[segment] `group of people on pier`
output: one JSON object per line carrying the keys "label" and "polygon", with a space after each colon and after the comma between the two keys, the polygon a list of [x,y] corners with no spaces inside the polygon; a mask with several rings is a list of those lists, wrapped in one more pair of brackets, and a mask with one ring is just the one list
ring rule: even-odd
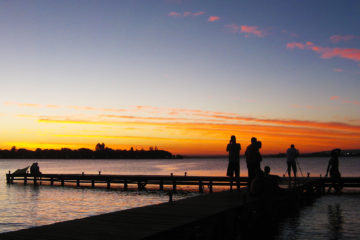
{"label": "group of people on pier", "polygon": [[[270,167],[265,165],[264,172],[261,168],[261,164],[262,158],[260,151],[262,146],[262,142],[257,140],[257,138],[253,137],[251,139],[251,143],[246,149],[245,154],[245,158],[248,171],[248,187],[249,191],[250,191],[255,180],[255,178],[260,177],[266,176],[270,177],[272,182],[275,179],[280,179],[280,177],[274,175],[270,175]],[[240,178],[240,155],[241,145],[236,142],[236,136],[231,136],[229,144],[227,146],[226,150],[229,154],[229,159],[227,171],[227,176],[230,177]],[[329,192],[333,186],[335,192],[340,192],[342,188],[341,179],[341,175],[339,169],[339,158],[341,151],[340,149],[335,149],[331,151],[331,155],[325,176],[326,178],[330,172],[330,177],[333,185],[329,187]],[[299,156],[299,151],[296,149],[294,144],[291,144],[286,153],[287,172],[289,177],[289,186],[293,179],[294,185],[296,185],[297,171],[297,165],[299,165],[297,161],[297,157]],[[291,174],[291,169],[295,178],[292,179]],[[239,182],[238,187],[239,189]]]}

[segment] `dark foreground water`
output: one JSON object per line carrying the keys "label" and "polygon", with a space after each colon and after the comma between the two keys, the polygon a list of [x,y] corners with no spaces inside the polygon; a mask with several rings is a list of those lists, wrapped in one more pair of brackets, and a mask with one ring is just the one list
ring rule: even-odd
{"label": "dark foreground water", "polygon": [[[165,202],[169,200],[166,193],[156,192],[145,192],[98,189],[67,187],[36,186],[19,184],[7,185],[4,173],[31,165],[36,160],[9,160],[1,159],[0,164],[0,232],[11,231],[104,213]],[[301,211],[299,215],[288,219],[279,225],[279,231],[274,239],[359,239],[360,233],[360,201],[359,194],[347,193],[340,196],[326,196],[319,199],[312,205]],[[203,175],[224,176],[227,165],[227,159],[183,159],[179,160],[38,160],[40,169],[44,173],[80,173],[97,174],[99,170],[104,174],[168,174],[183,175],[186,171],[188,176]],[[328,158],[308,158],[299,160],[299,164],[304,175],[308,172],[313,176],[325,175]],[[343,176],[360,176],[360,158],[345,158],[340,160],[340,166]],[[269,164],[274,174],[283,175],[286,169],[285,159],[268,158],[263,160],[262,167]],[[196,195],[197,193],[186,192],[175,196],[175,200]],[[241,165],[241,176],[247,176],[247,170],[242,160]]]}

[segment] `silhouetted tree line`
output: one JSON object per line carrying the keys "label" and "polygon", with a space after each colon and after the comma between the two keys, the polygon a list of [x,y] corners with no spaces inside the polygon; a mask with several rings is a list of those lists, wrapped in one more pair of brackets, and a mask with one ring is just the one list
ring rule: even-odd
{"label": "silhouetted tree line", "polygon": [[164,150],[159,150],[156,146],[155,148],[151,147],[147,150],[142,149],[140,150],[135,150],[132,146],[130,150],[116,150],[106,147],[104,143],[98,143],[95,148],[95,151],[87,148],[82,148],[74,150],[67,148],[63,148],[59,150],[49,149],[41,149],[39,148],[34,151],[22,148],[18,149],[14,147],[10,150],[0,150],[0,158],[13,159],[17,158],[24,159],[22,158],[37,159],[160,159],[183,158],[179,155],[173,155],[169,152]]}

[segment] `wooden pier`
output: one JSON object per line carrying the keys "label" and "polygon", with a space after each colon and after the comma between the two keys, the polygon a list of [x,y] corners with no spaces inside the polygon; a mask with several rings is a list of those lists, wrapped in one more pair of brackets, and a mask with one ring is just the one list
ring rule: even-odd
{"label": "wooden pier", "polygon": [[[85,240],[124,239],[135,240],[142,239],[155,240],[170,239],[174,240],[192,239],[196,240],[209,239],[217,240],[224,239],[241,239],[248,234],[259,234],[268,233],[279,218],[288,216],[288,214],[297,210],[302,204],[322,195],[332,182],[330,178],[300,178],[296,187],[286,190],[280,194],[267,195],[255,197],[249,195],[247,190],[215,192],[172,202],[148,206],[63,222],[11,232],[0,234],[0,239],[9,240],[28,240],[32,239],[43,240],[72,239]],[[19,184],[39,184],[43,182],[52,185],[64,186],[68,185],[97,187],[103,185],[110,188],[116,187],[125,190],[131,185],[140,190],[149,184],[155,186],[159,190],[171,189],[176,191],[176,186],[195,186],[200,192],[204,191],[204,185],[208,187],[210,193],[210,186],[237,186],[235,181],[227,177],[186,176],[122,175],[55,174],[43,174],[37,177],[26,174],[22,175],[15,175],[8,173],[6,181],[10,184],[17,182]],[[353,188],[360,187],[360,178],[342,178],[343,186]],[[247,178],[239,178],[241,186],[247,185]],[[283,178],[284,183],[289,179]],[[260,225],[262,230],[258,231]]]}
{"label": "wooden pier", "polygon": [[144,190],[148,187],[152,189],[157,189],[161,191],[166,190],[177,191],[178,187],[185,186],[192,186],[198,189],[200,193],[204,193],[204,188],[207,188],[209,192],[213,192],[213,188],[217,186],[226,186],[232,189],[247,186],[248,182],[248,177],[241,177],[237,179],[227,177],[205,176],[189,176],[167,175],[113,175],[91,174],[41,174],[41,176],[35,176],[28,174],[11,174],[10,172],[6,175],[7,183],[10,184],[14,183],[33,184],[44,184],[65,186],[66,185],[74,185],[78,187],[85,186],[94,188],[96,187],[117,188],[122,189],[126,191],[130,188],[140,190]]}
{"label": "wooden pier", "polygon": [[[211,193],[214,189],[214,187],[226,187],[230,190],[237,188],[248,186],[248,177],[241,177],[237,179],[228,177],[212,176],[196,176],[162,175],[114,175],[92,174],[42,174],[39,176],[34,176],[30,174],[13,174],[9,172],[6,176],[7,182],[9,184],[15,183],[32,184],[44,184],[62,186],[69,185],[79,187],[84,186],[93,188],[97,187],[116,188],[124,190],[135,189],[140,191],[149,188],[153,190],[161,190],[159,191],[169,190],[176,192],[178,187],[191,186],[198,190],[198,192],[202,193],[206,190]],[[325,189],[332,185],[331,178],[313,177],[303,177],[297,179],[299,189],[305,189],[309,187],[316,187],[320,186]],[[360,178],[352,177],[341,178],[343,187],[346,188],[360,188]],[[284,188],[290,180],[284,176],[280,181]]]}

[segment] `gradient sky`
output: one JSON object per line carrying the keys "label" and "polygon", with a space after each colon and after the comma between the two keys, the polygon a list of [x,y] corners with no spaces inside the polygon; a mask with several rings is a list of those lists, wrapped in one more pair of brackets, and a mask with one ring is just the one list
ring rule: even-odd
{"label": "gradient sky", "polygon": [[94,147],[97,142],[103,142],[112,148],[147,148],[154,145],[178,154],[225,154],[225,147],[231,135],[235,134],[244,149],[253,135],[263,141],[263,153],[283,152],[292,142],[303,152],[326,150],[337,147],[351,149],[360,148],[360,1],[284,1],[191,0],[51,1],[25,1],[0,1],[0,77],[1,81],[0,108],[0,148],[9,148],[14,145],[29,148]]}

